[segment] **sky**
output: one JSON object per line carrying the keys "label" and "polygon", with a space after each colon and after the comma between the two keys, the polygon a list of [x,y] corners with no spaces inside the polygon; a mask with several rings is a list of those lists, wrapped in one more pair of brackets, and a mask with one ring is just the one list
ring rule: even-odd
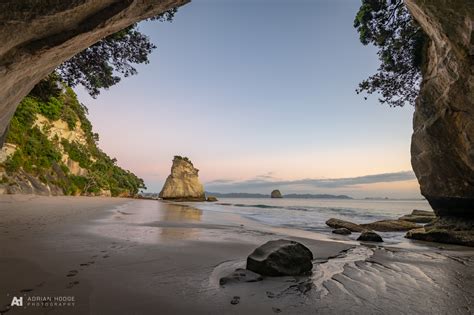
{"label": "sky", "polygon": [[150,64],[137,66],[138,75],[123,79],[119,84],[101,93],[97,99],[91,99],[83,89],[78,89],[79,98],[89,109],[89,117],[100,136],[100,147],[111,156],[117,158],[119,165],[130,170],[144,179],[150,192],[159,192],[169,172],[173,155],[188,156],[200,170],[199,175],[207,191],[268,193],[277,187],[284,193],[315,193],[346,194],[356,197],[420,198],[419,187],[413,175],[410,162],[410,141],[412,130],[413,107],[392,108],[379,104],[375,95],[366,100],[355,92],[358,83],[375,72],[379,64],[375,48],[362,45],[352,24],[360,4],[360,0],[195,0],[178,10],[173,22],[141,22],[139,28],[158,46],[150,57]]}

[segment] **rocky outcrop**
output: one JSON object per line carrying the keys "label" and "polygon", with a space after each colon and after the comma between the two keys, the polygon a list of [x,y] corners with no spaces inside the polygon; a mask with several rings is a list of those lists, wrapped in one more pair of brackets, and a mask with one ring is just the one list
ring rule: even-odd
{"label": "rocky outcrop", "polygon": [[376,221],[371,223],[361,224],[360,226],[368,230],[372,230],[380,232],[392,232],[407,231],[419,227],[416,223],[400,220],[379,220],[381,221]]}
{"label": "rocky outcrop", "polygon": [[414,131],[411,144],[412,165],[421,187],[421,192],[426,198],[438,216],[450,216],[474,218],[474,6],[472,1],[461,0],[437,1],[417,0],[405,0],[407,7],[429,37],[430,41],[427,53],[420,93],[416,102],[413,124]]}
{"label": "rocky outcrop", "polygon": [[159,195],[161,199],[169,200],[192,201],[206,201],[203,185],[200,182],[198,176],[199,170],[195,168],[190,160],[186,157],[174,156],[171,173],[166,180],[162,190]]}
{"label": "rocky outcrop", "polygon": [[329,227],[336,229],[343,228],[347,229],[352,232],[361,232],[365,229],[359,225],[351,222],[339,219],[333,218],[330,219],[326,221],[326,223]]}
{"label": "rocky outcrop", "polygon": [[112,0],[41,1],[27,1],[7,0],[0,3],[0,68],[0,135],[0,147],[3,143],[5,131],[18,104],[38,82],[66,60],[105,37],[118,31],[136,22],[159,14],[174,7],[182,6],[190,0],[128,0],[124,1]]}
{"label": "rocky outcrop", "polygon": [[416,223],[400,220],[382,220],[363,224],[359,224],[334,218],[332,218],[325,222],[329,226],[336,229],[344,228],[352,232],[362,232],[365,230],[372,230],[382,232],[394,232],[407,231],[419,227]]}
{"label": "rocky outcrop", "polygon": [[312,269],[313,254],[307,247],[295,241],[280,239],[281,240],[270,241],[257,248],[254,252],[249,255],[247,259],[247,269],[262,275],[271,276],[292,276],[309,274]]}
{"label": "rocky outcrop", "polygon": [[430,211],[418,210],[414,209],[411,214],[405,215],[399,218],[399,220],[400,220],[417,223],[429,223],[433,221],[436,217],[434,213],[435,212]]}
{"label": "rocky outcrop", "polygon": [[437,242],[461,245],[474,247],[474,220],[464,219],[466,220],[460,220],[455,217],[441,217],[423,227],[409,231],[406,235],[407,238],[432,242]]}
{"label": "rocky outcrop", "polygon": [[273,190],[271,193],[271,198],[283,198],[281,192],[278,190]]}
{"label": "rocky outcrop", "polygon": [[356,239],[359,241],[380,242],[383,242],[383,240],[381,236],[376,233],[375,232],[366,230],[367,231],[363,231],[359,237]]}

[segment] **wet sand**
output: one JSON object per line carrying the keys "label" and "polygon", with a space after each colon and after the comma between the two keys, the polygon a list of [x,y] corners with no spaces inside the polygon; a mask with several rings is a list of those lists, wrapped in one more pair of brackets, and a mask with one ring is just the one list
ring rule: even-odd
{"label": "wet sand", "polygon": [[[403,248],[357,243],[335,235],[333,239],[316,233],[265,226],[233,214],[199,210],[187,205],[179,205],[150,200],[72,197],[0,196],[0,312],[8,314],[145,314],[153,313],[170,314],[315,314],[384,314],[397,313],[472,314],[474,307],[474,251],[468,248],[449,246],[441,246],[419,243]],[[312,276],[267,278],[260,282],[219,286],[219,278],[240,267],[245,267],[245,258],[255,248],[270,239],[288,238],[300,241],[313,251],[315,258]],[[34,299],[52,298],[57,305],[60,298],[75,300],[68,305],[42,306],[41,302],[30,302]],[[23,297],[23,306],[6,307],[14,297]],[[238,296],[238,304],[230,304]]]}

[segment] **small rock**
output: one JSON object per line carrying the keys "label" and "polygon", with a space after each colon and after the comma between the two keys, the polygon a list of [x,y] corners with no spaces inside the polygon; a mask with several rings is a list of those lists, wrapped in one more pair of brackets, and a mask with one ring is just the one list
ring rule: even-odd
{"label": "small rock", "polygon": [[206,201],[210,202],[214,202],[218,201],[217,197],[213,196],[207,196],[207,197]]}
{"label": "small rock", "polygon": [[351,234],[351,231],[349,229],[345,228],[338,228],[334,230],[333,229],[332,233],[342,235],[347,235]]}
{"label": "small rock", "polygon": [[283,197],[280,191],[278,190],[273,190],[271,193],[271,198],[283,198]]}
{"label": "small rock", "polygon": [[261,281],[263,280],[262,276],[249,270],[239,268],[234,271],[234,272],[227,276],[223,277],[219,280],[219,284],[222,285],[234,283],[249,282],[256,282]]}
{"label": "small rock", "polygon": [[280,239],[281,240],[270,241],[257,248],[247,257],[247,269],[266,276],[292,276],[309,274],[312,269],[313,254],[307,247],[295,241]]}
{"label": "small rock", "polygon": [[230,303],[233,305],[236,305],[240,303],[240,297],[238,296],[234,296]]}
{"label": "small rock", "polygon": [[363,231],[359,237],[356,239],[359,241],[380,242],[383,242],[383,240],[381,236],[376,233],[372,231],[366,231],[368,230],[364,231]]}

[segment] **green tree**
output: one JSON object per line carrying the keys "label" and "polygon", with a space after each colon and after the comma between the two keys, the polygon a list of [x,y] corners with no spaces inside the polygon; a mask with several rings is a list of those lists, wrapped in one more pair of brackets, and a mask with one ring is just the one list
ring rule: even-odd
{"label": "green tree", "polygon": [[[106,89],[118,83],[122,77],[127,77],[136,74],[138,70],[132,65],[136,64],[149,63],[148,56],[156,47],[147,36],[141,33],[138,29],[138,24],[136,23],[118,32],[107,37],[76,55],[58,67],[56,71],[65,83],[71,87],[74,87],[80,84],[84,86],[91,96],[95,97],[99,94],[101,89]],[[148,20],[168,21],[171,22],[178,9],[174,8],[158,16],[154,17]],[[52,87],[43,84],[43,88]]]}
{"label": "green tree", "polygon": [[360,83],[356,90],[357,94],[364,92],[368,94],[379,93],[379,101],[392,107],[403,106],[408,103],[413,105],[418,94],[421,77],[421,70],[427,37],[421,28],[411,16],[402,0],[362,0],[362,4],[354,20],[354,25],[360,36],[361,43],[365,45],[372,44],[378,48],[378,56],[381,63],[376,73]]}

